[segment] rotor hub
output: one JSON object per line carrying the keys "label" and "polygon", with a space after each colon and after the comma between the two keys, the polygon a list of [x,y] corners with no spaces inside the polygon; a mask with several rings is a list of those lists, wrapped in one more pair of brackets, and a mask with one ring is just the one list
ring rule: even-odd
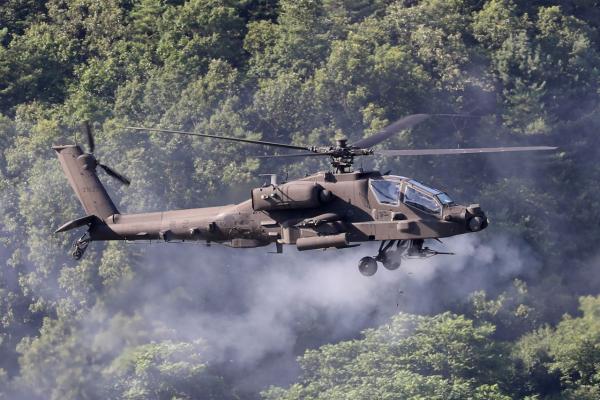
{"label": "rotor hub", "polygon": [[82,124],[83,129],[87,137],[89,151],[82,154],[77,158],[81,165],[82,170],[94,172],[95,173],[97,167],[99,167],[111,177],[121,182],[122,184],[129,185],[131,181],[123,175],[112,168],[98,161],[94,154],[95,146],[94,136],[93,135],[91,126],[89,121],[84,121]]}
{"label": "rotor hub", "polygon": [[370,149],[363,149],[351,146],[347,146],[344,141],[344,146],[338,146],[334,148],[330,148],[326,151],[330,156],[330,161],[335,173],[348,173],[353,171],[352,167],[356,156],[368,155],[372,155],[373,151]]}
{"label": "rotor hub", "polygon": [[94,156],[90,153],[85,153],[77,157],[81,164],[83,170],[93,171],[97,168],[98,162]]}

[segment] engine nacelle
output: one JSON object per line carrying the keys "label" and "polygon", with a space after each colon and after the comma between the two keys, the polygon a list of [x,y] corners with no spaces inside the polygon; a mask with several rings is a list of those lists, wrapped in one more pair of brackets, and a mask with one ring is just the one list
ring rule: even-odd
{"label": "engine nacelle", "polygon": [[316,183],[312,182],[293,182],[274,187],[274,185],[252,189],[252,206],[255,211],[265,211],[284,210],[301,209],[316,208],[322,203],[329,201],[331,197],[331,193]]}

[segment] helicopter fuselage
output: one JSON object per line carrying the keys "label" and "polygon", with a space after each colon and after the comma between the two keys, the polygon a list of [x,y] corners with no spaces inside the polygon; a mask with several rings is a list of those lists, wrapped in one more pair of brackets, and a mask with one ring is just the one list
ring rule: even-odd
{"label": "helicopter fuselage", "polygon": [[[477,205],[465,206],[440,201],[433,190],[408,178],[393,176],[383,176],[378,172],[356,172],[338,174],[323,172],[286,183],[266,185],[252,190],[251,199],[235,205],[137,214],[114,214],[104,219],[102,223],[92,224],[89,232],[91,240],[119,240],[202,241],[218,243],[237,248],[259,247],[273,243],[295,245],[300,250],[334,247],[339,248],[350,247],[353,242],[396,240],[412,240],[447,237],[483,229],[488,225],[485,215]],[[421,199],[425,206],[408,201],[409,192]],[[382,188],[388,192],[381,195]]]}

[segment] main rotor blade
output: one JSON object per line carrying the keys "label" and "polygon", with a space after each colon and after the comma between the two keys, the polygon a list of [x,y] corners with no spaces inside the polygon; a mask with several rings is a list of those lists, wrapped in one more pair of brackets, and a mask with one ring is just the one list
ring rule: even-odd
{"label": "main rotor blade", "polygon": [[462,148],[450,149],[421,149],[413,150],[409,149],[405,150],[383,150],[375,151],[375,154],[386,156],[411,156],[434,155],[451,155],[468,154],[491,153],[521,152],[528,151],[543,151],[556,150],[558,147],[544,146],[528,146],[524,147],[508,147],[486,148],[468,148],[460,149]]}
{"label": "main rotor blade", "polygon": [[264,141],[230,137],[217,135],[213,135],[189,132],[176,130],[160,129],[155,128],[135,127],[125,127],[125,129],[130,129],[140,131],[162,132],[167,133],[172,133],[184,135],[204,137],[218,139],[247,143],[263,145],[267,146],[285,148],[301,150],[311,150],[311,148],[307,146],[299,146],[287,144]]}
{"label": "main rotor blade", "polygon": [[95,148],[95,144],[91,128],[90,123],[87,119],[82,123],[82,127],[87,138],[88,144],[89,153],[94,153]]}
{"label": "main rotor blade", "polygon": [[370,148],[392,136],[400,131],[410,128],[424,121],[429,118],[432,114],[414,114],[402,118],[389,125],[379,132],[373,135],[353,143],[351,146],[357,148]]}
{"label": "main rotor blade", "polygon": [[332,154],[330,153],[298,153],[296,154],[285,154],[269,155],[257,156],[257,158],[262,158],[266,159],[270,158],[274,158],[295,157],[307,157],[324,156],[328,156]]}
{"label": "main rotor blade", "polygon": [[352,145],[353,147],[367,149],[383,141],[401,131],[412,127],[422,122],[431,117],[449,117],[468,118],[477,119],[481,116],[464,114],[414,114],[402,118],[389,125],[379,132],[371,136],[358,141]]}
{"label": "main rotor blade", "polygon": [[128,178],[106,165],[99,163],[98,166],[102,168],[108,175],[118,180],[122,183],[128,186],[129,186],[131,182]]}

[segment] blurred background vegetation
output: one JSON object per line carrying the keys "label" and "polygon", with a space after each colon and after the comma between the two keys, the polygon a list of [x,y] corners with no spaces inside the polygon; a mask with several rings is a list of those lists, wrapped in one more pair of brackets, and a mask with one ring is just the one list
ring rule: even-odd
{"label": "blurred background vegetation", "polygon": [[[600,308],[598,239],[600,235],[600,2],[596,0],[52,0],[6,0],[0,9],[0,399],[25,398],[231,399],[235,398],[298,399],[466,399],[600,399]],[[140,252],[122,244],[92,245],[83,261],[75,264],[66,254],[74,235],[52,236],[54,228],[82,213],[49,146],[73,141],[82,119],[94,121],[100,159],[128,175],[134,183],[126,189],[105,180],[121,211],[132,212],[204,206],[242,200],[261,172],[286,172],[292,178],[326,167],[315,160],[286,164],[257,158],[265,149],[189,138],[134,134],[122,126],[141,125],[302,144],[327,144],[340,131],[356,141],[405,115],[417,113],[471,113],[482,118],[465,121],[433,120],[386,143],[388,148],[479,146],[540,144],[560,146],[560,151],[549,156],[389,159],[366,162],[364,167],[389,169],[445,189],[463,202],[478,201],[491,216],[493,227],[482,234],[485,239],[501,232],[527,244],[542,264],[538,274],[517,273],[512,288],[491,293],[480,291],[425,316],[400,312],[386,323],[335,344],[298,349],[301,374],[291,387],[244,393],[231,384],[225,367],[210,363],[203,340],[180,340],[166,332],[132,329],[136,334],[112,346],[86,343],[92,330],[96,339],[111,326],[139,326],[135,309],[124,307],[129,292],[149,279]]]}

